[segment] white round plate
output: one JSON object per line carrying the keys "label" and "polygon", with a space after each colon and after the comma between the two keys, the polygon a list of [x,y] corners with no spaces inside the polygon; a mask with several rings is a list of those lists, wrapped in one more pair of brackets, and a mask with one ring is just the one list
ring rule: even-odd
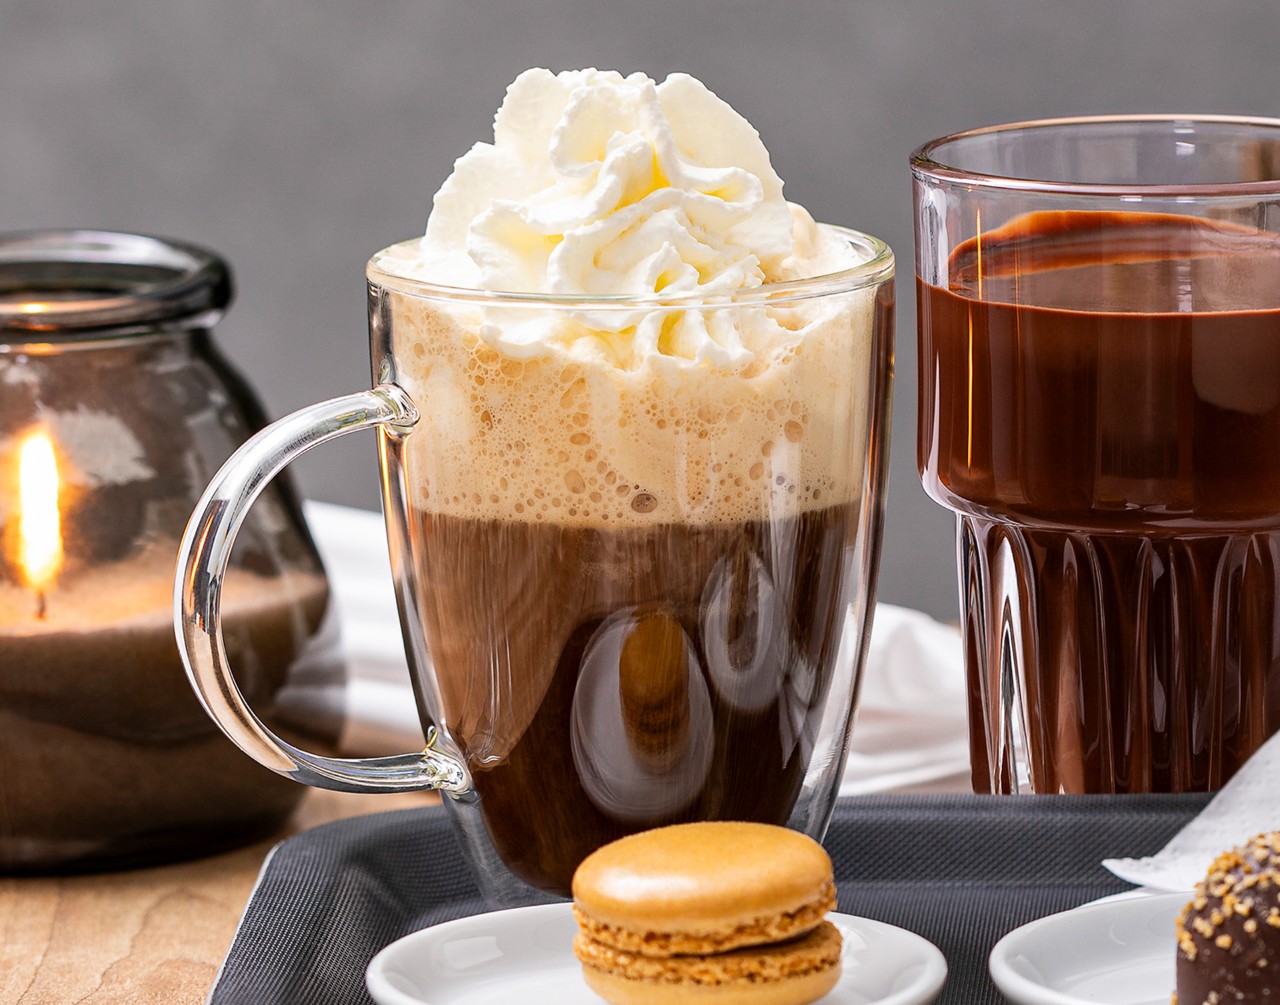
{"label": "white round plate", "polygon": [[[379,1005],[506,1005],[601,1005],[601,999],[587,988],[571,946],[577,927],[569,903],[515,909],[473,916],[418,931],[387,946],[371,961],[366,976],[368,989]],[[880,922],[839,914],[828,914],[844,936],[843,973],[835,989],[820,1001],[829,1005],[927,1005],[935,1000],[948,972],[941,951],[920,936]]]}
{"label": "white round plate", "polygon": [[1168,1005],[1175,984],[1175,916],[1191,897],[1188,892],[1097,902],[1038,920],[1014,930],[997,943],[990,954],[989,969],[996,986],[1016,1005]]}

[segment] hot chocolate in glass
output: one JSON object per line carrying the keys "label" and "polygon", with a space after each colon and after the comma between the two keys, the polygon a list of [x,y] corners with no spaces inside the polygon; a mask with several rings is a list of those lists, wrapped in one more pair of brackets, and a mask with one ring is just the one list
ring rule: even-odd
{"label": "hot chocolate in glass", "polygon": [[920,377],[919,463],[927,491],[958,514],[958,549],[969,680],[974,787],[980,791],[1089,792],[1187,791],[1218,788],[1280,724],[1280,468],[1275,447],[1280,429],[1280,194],[1278,121],[1152,116],[1024,123],[961,134],[924,146],[912,160],[916,179]]}
{"label": "hot chocolate in glass", "polygon": [[[178,612],[194,682],[208,709],[247,752],[304,781],[341,788],[441,787],[487,896],[505,904],[567,893],[573,868],[595,847],[626,833],[673,822],[719,818],[784,823],[820,836],[837,792],[872,607],[888,442],[893,254],[875,238],[820,225],[786,201],[755,130],[694,79],[676,74],[663,83],[609,73],[529,71],[513,84],[495,122],[495,143],[476,144],[438,194],[426,237],[380,251],[368,265],[371,349],[378,387],[289,417],[225,468],[193,519],[178,583]],[[205,575],[262,475],[322,438],[378,425],[385,506],[404,635],[429,750],[372,764],[329,761],[277,743],[236,699],[220,647]]]}
{"label": "hot chocolate in glass", "polygon": [[[848,706],[851,666],[837,663],[858,573],[870,390],[831,375],[872,372],[873,334],[886,323],[887,305],[867,288],[830,298],[786,356],[751,378],[711,371],[629,370],[567,354],[513,362],[477,335],[486,307],[437,299],[379,272],[376,258],[370,271],[381,329],[390,339],[397,382],[419,406],[414,435],[388,442],[389,480],[403,497],[416,612],[425,629],[431,670],[419,682],[439,703],[432,719],[456,743],[469,768],[488,834],[507,865],[532,885],[564,892],[576,863],[600,844],[637,829],[699,818],[786,822],[799,796],[829,698]],[[707,314],[765,318],[768,307],[716,307]],[[536,305],[524,309],[571,318],[573,309]]]}

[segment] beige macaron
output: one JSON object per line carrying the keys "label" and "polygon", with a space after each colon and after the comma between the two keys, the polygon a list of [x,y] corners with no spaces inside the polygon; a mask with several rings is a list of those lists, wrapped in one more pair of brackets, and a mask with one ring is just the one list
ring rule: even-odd
{"label": "beige macaron", "polygon": [[581,863],[573,878],[574,909],[581,928],[574,947],[588,985],[615,1005],[646,1005],[653,1002],[741,1002],[745,1005],[799,1005],[816,1000],[832,988],[840,974],[841,942],[838,930],[823,918],[836,905],[831,860],[818,843],[795,831],[772,825],[736,822],[705,822],[679,825],[638,833],[604,846]]}

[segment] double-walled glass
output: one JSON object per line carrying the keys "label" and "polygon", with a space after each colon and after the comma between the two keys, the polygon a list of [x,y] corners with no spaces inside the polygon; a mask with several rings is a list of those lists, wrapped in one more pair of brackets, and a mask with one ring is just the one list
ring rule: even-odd
{"label": "double-walled glass", "polygon": [[[389,248],[369,263],[369,319],[376,388],[290,416],[229,462],[194,516],[180,564],[177,613],[194,683],[210,712],[246,751],[298,780],[339,788],[440,787],[486,895],[502,904],[566,894],[577,862],[601,843],[642,828],[695,819],[758,819],[822,834],[838,787],[872,607],[886,469],[892,358],[892,254],[875,239],[844,233],[861,265],[837,274],[709,299],[561,298],[448,289],[392,272],[404,249]],[[217,633],[217,564],[260,481],[304,448],[341,431],[378,425],[385,511],[406,650],[429,745],[425,753],[360,762],[325,760],[279,743],[234,694]],[[705,337],[749,350],[729,365],[705,357]]]}
{"label": "double-walled glass", "polygon": [[1219,787],[1280,724],[1280,158],[1280,121],[1213,117],[1148,116],[1031,122],[955,134],[923,146],[912,158],[916,214],[920,376],[918,462],[926,490],[958,514],[958,557],[969,685],[974,787],[979,791],[1114,792],[1203,790]]}

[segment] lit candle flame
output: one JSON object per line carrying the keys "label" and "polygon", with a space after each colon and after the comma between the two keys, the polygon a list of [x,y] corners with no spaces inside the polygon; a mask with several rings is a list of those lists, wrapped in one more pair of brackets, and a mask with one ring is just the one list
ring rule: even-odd
{"label": "lit candle flame", "polygon": [[25,438],[19,447],[19,564],[28,585],[38,593],[39,613],[43,615],[44,591],[51,585],[61,566],[63,554],[58,496],[59,492],[59,478],[56,459],[51,440],[47,433],[35,432]]}

